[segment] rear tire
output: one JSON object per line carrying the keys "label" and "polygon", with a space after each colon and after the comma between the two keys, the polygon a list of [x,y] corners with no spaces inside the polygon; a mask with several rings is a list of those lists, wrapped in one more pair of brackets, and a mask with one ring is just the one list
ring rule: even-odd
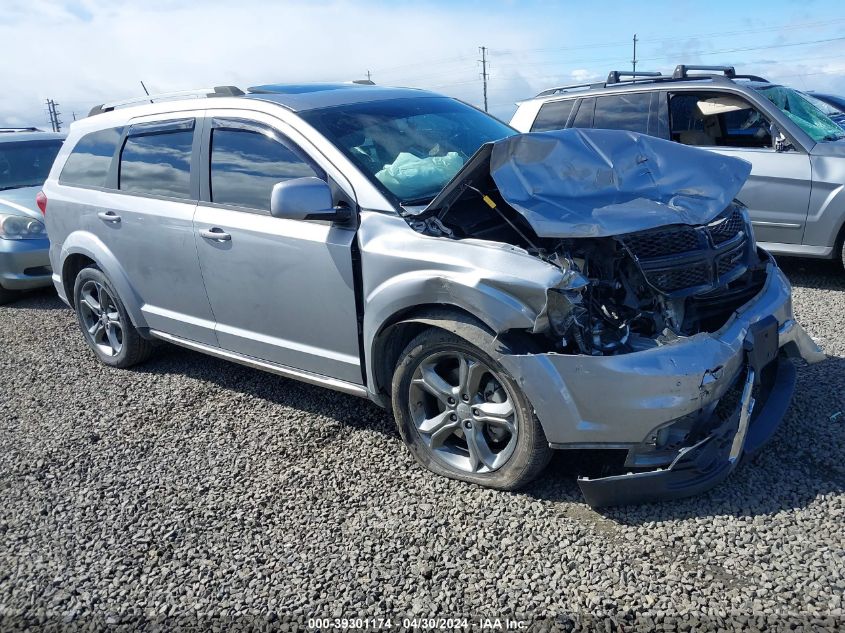
{"label": "rear tire", "polygon": [[80,328],[86,342],[102,363],[113,367],[127,368],[147,360],[151,354],[153,347],[151,341],[142,338],[130,320],[123,304],[106,275],[93,264],[81,270],[75,280],[73,293],[75,310]]}
{"label": "rear tire", "polygon": [[18,291],[10,290],[0,287],[0,306],[17,300],[22,294]]}
{"label": "rear tire", "polygon": [[436,474],[501,490],[513,490],[524,486],[537,477],[550,460],[552,451],[530,404],[514,379],[493,356],[493,338],[482,342],[484,350],[447,331],[434,328],[424,331],[411,341],[401,355],[393,377],[392,396],[394,415],[402,438],[419,463]]}

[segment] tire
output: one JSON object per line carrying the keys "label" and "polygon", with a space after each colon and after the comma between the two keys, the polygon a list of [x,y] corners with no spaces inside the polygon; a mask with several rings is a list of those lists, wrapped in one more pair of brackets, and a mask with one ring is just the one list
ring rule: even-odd
{"label": "tire", "polygon": [[151,342],[141,337],[129,318],[124,306],[107,277],[100,269],[93,265],[81,270],[75,280],[73,294],[78,323],[87,344],[104,364],[118,368],[127,368],[147,360],[152,352],[153,347]]}
{"label": "tire", "polygon": [[10,290],[0,287],[0,305],[7,304],[17,300],[21,295],[19,291]]}
{"label": "tire", "polygon": [[445,330],[432,328],[424,331],[411,341],[400,356],[392,381],[392,401],[394,414],[401,436],[418,462],[432,472],[451,478],[501,490],[514,490],[524,486],[537,477],[549,462],[552,452],[530,404],[514,379],[492,356],[493,338],[487,335],[482,349]]}

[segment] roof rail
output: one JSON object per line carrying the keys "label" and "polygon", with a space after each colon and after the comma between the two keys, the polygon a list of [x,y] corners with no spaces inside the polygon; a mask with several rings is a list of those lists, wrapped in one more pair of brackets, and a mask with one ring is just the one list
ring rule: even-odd
{"label": "roof rail", "polygon": [[205,98],[231,96],[240,96],[246,94],[241,90],[234,86],[218,86],[211,88],[205,88],[164,93],[152,95],[144,95],[125,100],[101,104],[93,107],[90,111],[88,116],[92,116],[111,111],[115,109],[149,101],[151,103],[159,101],[175,100],[189,98]]}
{"label": "roof rail", "polygon": [[44,130],[34,127],[0,127],[0,133],[30,132],[39,132]]}
{"label": "roof rail", "polygon": [[604,82],[599,82],[597,83],[587,83],[566,85],[547,89],[535,95],[535,98],[574,90],[604,87]]}
{"label": "roof rail", "polygon": [[619,83],[621,77],[631,77],[635,79],[638,77],[661,77],[663,73],[652,71],[624,71],[614,70],[609,73],[605,84],[615,84]]}
{"label": "roof rail", "polygon": [[736,77],[735,67],[731,66],[695,65],[687,65],[681,64],[676,66],[672,76],[675,79],[684,79],[688,77],[688,71],[696,71],[715,72],[724,74],[724,76],[730,79]]}

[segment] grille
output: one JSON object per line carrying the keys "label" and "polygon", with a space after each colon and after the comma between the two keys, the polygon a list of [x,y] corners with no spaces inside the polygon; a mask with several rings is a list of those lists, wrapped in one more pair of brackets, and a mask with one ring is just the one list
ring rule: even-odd
{"label": "grille", "polygon": [[732,271],[740,262],[744,254],[745,241],[743,243],[719,258],[717,266],[717,275],[720,277]]}
{"label": "grille", "polygon": [[675,296],[684,296],[699,292],[744,265],[748,242],[745,217],[740,207],[732,207],[718,224],[697,227],[679,226],[623,235],[620,239],[636,257],[649,283],[660,292]]}
{"label": "grille", "polygon": [[720,244],[730,240],[737,236],[744,229],[744,220],[740,209],[735,208],[728,218],[719,224],[708,229],[715,244]]}
{"label": "grille", "polygon": [[624,241],[628,248],[640,258],[650,258],[683,253],[700,249],[699,233],[691,227],[682,228],[629,235]]}
{"label": "grille", "polygon": [[650,283],[663,292],[670,293],[684,289],[696,287],[708,284],[710,267],[706,261],[692,264],[686,264],[673,268],[647,271],[647,275]]}

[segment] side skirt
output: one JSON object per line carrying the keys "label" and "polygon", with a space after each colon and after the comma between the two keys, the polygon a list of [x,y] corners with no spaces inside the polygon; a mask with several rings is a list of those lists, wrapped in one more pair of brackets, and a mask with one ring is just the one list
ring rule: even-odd
{"label": "side skirt", "polygon": [[269,362],[260,359],[200,343],[155,330],[149,330],[149,336],[186,348],[253,368],[314,385],[324,387],[359,397],[369,398],[369,394],[365,386]]}

